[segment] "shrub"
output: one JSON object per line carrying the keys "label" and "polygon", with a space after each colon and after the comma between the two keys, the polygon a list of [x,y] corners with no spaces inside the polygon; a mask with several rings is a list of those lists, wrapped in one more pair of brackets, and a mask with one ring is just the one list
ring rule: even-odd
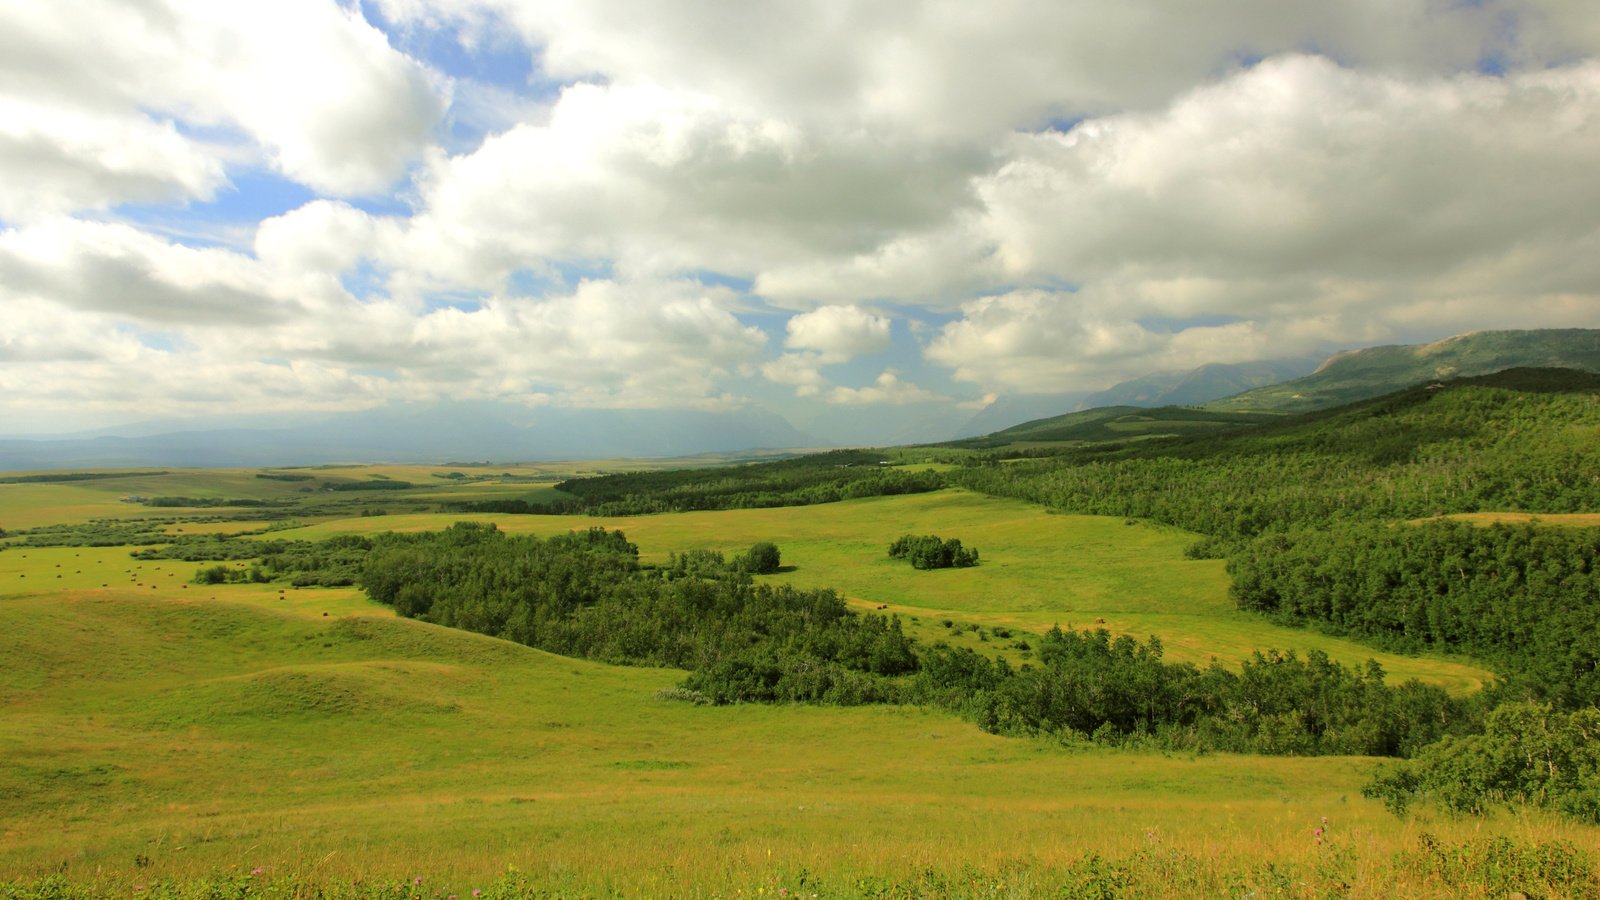
{"label": "shrub", "polygon": [[754,574],[769,574],[777,572],[780,566],[780,552],[778,547],[770,542],[756,542],[745,555],[745,569]]}

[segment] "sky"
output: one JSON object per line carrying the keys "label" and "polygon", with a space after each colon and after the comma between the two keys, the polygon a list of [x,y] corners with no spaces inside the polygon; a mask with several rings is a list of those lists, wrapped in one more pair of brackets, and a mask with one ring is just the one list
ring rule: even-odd
{"label": "sky", "polygon": [[847,2],[690,0],[0,0],[0,434],[66,431],[140,420],[342,412],[398,404],[490,399],[536,407],[774,411],[827,440],[831,421],[880,438],[923,422],[958,422],[1000,399],[1091,391],[1152,372],[1437,338],[1477,329],[1600,326],[1600,20],[1590,0],[1048,0]]}

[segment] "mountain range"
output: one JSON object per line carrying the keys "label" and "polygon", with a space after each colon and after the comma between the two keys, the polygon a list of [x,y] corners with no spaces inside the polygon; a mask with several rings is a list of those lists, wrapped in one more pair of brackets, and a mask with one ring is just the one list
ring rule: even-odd
{"label": "mountain range", "polygon": [[[309,465],[351,461],[436,462],[451,460],[501,461],[617,457],[670,457],[760,449],[814,448],[829,444],[773,413],[755,408],[724,411],[531,408],[508,403],[482,401],[410,407],[401,406],[307,419],[213,420],[208,423],[155,422],[72,435],[0,438],[0,469],[19,470],[81,467]],[[1561,367],[1600,373],[1600,329],[1475,332],[1420,345],[1383,346],[1338,353],[1321,362],[1305,357],[1236,364],[1209,364],[1192,370],[1150,374],[1093,394],[1065,393],[1000,398],[969,420],[954,437],[1008,441],[1079,439],[1091,433],[1157,434],[1215,423],[1193,412],[1148,414],[1139,411],[1164,407],[1202,407],[1213,413],[1303,412],[1335,406],[1436,379],[1486,374],[1514,367]],[[874,424],[871,410],[855,410],[826,433],[869,444]],[[933,421],[900,430],[898,443],[937,440],[955,430]],[[808,423],[821,434],[826,422]]]}

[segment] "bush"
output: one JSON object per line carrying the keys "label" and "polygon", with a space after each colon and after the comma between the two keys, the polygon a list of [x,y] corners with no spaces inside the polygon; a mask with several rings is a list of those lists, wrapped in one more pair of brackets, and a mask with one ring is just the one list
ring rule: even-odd
{"label": "bush", "polygon": [[746,570],[754,574],[771,574],[777,572],[780,566],[780,552],[778,547],[770,542],[758,542],[752,546],[744,558]]}

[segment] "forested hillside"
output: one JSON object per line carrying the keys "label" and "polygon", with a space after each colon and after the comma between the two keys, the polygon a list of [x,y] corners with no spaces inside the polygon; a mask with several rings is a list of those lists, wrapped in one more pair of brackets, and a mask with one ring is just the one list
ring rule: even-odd
{"label": "forested hillside", "polygon": [[1144,443],[1107,444],[1065,450],[1043,459],[1003,462],[992,458],[951,474],[955,483],[991,494],[1017,497],[1076,512],[1151,518],[1214,536],[1218,553],[1275,525],[1313,527],[1340,521],[1403,519],[1482,510],[1517,510],[1549,513],[1600,510],[1600,374],[1524,369],[1408,390],[1371,401],[1244,431]]}
{"label": "forested hillside", "polygon": [[1209,535],[1192,552],[1229,557],[1241,606],[1392,646],[1463,651],[1497,663],[1534,693],[1570,705],[1600,702],[1600,681],[1595,672],[1600,599],[1594,574],[1595,534],[1565,533],[1535,526],[1481,530],[1462,525],[1396,526],[1406,520],[1483,510],[1558,513],[1600,510],[1600,376],[1569,371],[1524,369],[1419,388],[1241,433],[1070,450],[1045,459],[978,464],[955,471],[953,480],[976,490],[1033,500],[1061,510],[1151,518]]}

